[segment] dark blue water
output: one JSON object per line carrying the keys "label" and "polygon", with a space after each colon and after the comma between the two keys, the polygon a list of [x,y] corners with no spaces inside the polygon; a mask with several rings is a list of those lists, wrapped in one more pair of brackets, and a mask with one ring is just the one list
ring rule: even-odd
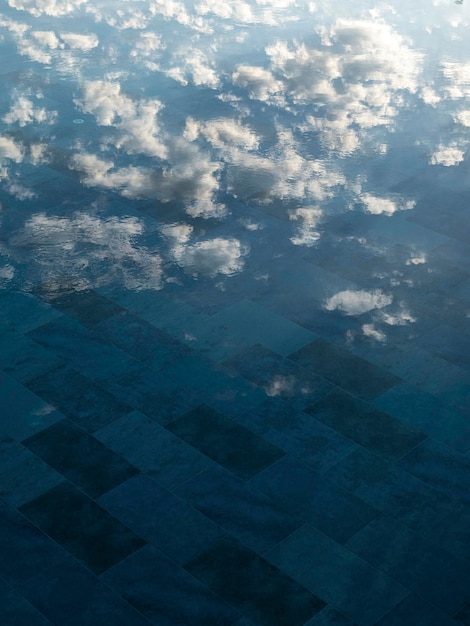
{"label": "dark blue water", "polygon": [[287,0],[182,0],[4,0],[0,7],[0,618],[4,626],[342,626],[446,626],[470,623],[470,10],[467,3],[448,0],[379,3]]}

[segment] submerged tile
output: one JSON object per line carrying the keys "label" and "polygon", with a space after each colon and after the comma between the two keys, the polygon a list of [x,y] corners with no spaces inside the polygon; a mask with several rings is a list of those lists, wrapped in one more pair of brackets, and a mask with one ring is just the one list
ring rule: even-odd
{"label": "submerged tile", "polygon": [[131,479],[99,498],[98,502],[115,517],[148,542],[179,563],[183,563],[203,550],[222,535],[222,529],[182,499],[158,485],[147,476],[140,475]]}
{"label": "submerged tile", "polygon": [[167,425],[170,431],[240,477],[247,479],[274,462],[282,456],[283,452],[265,440],[221,413],[217,412],[205,405],[200,406]]}
{"label": "submerged tile", "polygon": [[358,449],[342,460],[330,470],[328,477],[336,483],[356,495],[369,504],[395,518],[415,530],[423,533],[441,523],[456,511],[458,500],[443,493],[404,470],[399,463],[391,464],[384,461],[366,450]]}
{"label": "submerged tile", "polygon": [[63,420],[44,430],[23,442],[25,446],[90,496],[97,497],[132,476],[138,473],[138,470],[77,426],[67,420]]}
{"label": "submerged tile", "polygon": [[297,626],[303,625],[306,620],[317,613],[325,606],[324,602],[267,561],[232,538],[223,538],[203,553],[185,565],[185,569],[210,588],[214,592],[253,620],[256,624],[267,626],[280,626],[286,624]]}
{"label": "submerged tile", "polygon": [[34,607],[30,604],[26,598],[5,581],[0,580],[0,616],[3,623],[9,626],[24,626],[26,623],[29,626],[50,626],[52,623]]}
{"label": "submerged tile", "polygon": [[63,481],[63,477],[22,445],[12,440],[2,440],[0,444],[0,497],[14,506],[18,506],[35,498]]}
{"label": "submerged tile", "polygon": [[252,479],[249,483],[264,493],[287,510],[299,514],[307,521],[333,539],[341,543],[354,534],[379,515],[379,511],[369,504],[334,483],[327,477],[316,472],[290,457],[284,457]]}
{"label": "submerged tile", "polygon": [[287,359],[261,345],[256,345],[249,349],[236,354],[225,361],[224,365],[232,371],[248,379],[263,389],[267,396],[282,398],[289,402],[295,403],[300,409],[331,391],[332,387],[327,381],[309,372]]}
{"label": "submerged tile", "polygon": [[355,623],[360,624],[374,624],[409,594],[408,590],[391,577],[383,573],[320,532],[308,523],[264,555],[268,560]]}
{"label": "submerged tile", "polygon": [[348,438],[311,416],[278,398],[269,398],[255,408],[236,417],[236,421],[278,447],[282,450],[299,459],[320,472],[326,471],[339,460],[357,448],[357,444]]}
{"label": "submerged tile", "polygon": [[73,281],[68,282],[54,281],[41,284],[34,289],[34,293],[63,313],[90,328],[94,327],[98,323],[122,310],[119,306],[104,297],[98,293],[90,289],[81,289],[80,284]]}
{"label": "submerged tile", "polygon": [[153,420],[139,412],[135,411],[120,418],[94,433],[94,437],[123,457],[135,467],[149,475],[161,485],[169,489],[174,488],[189,478],[208,468],[213,462],[206,456]]}
{"label": "submerged tile", "polygon": [[239,619],[240,614],[213,593],[185,570],[153,547],[147,546],[112,568],[102,576],[103,581],[122,595],[122,597],[153,623],[162,626],[192,626],[197,623],[207,626],[232,626]]}
{"label": "submerged tile", "polygon": [[124,311],[103,321],[96,326],[95,331],[100,337],[121,349],[132,357],[146,365],[160,370],[170,365],[175,361],[191,353],[191,349],[186,345],[162,331],[152,324],[128,312]]}
{"label": "submerged tile", "polygon": [[406,598],[388,614],[378,622],[377,626],[402,626],[408,623],[413,624],[413,626],[457,626],[459,622],[454,620],[451,616],[438,609],[431,603],[429,603],[414,595],[411,595]]}
{"label": "submerged tile", "polygon": [[357,398],[343,391],[339,390],[333,392],[304,410],[320,421],[373,452],[387,459],[392,460],[400,457],[413,448],[426,438],[425,434],[394,417]]}
{"label": "submerged tile", "polygon": [[0,393],[2,405],[2,413],[0,423],[0,437],[13,438],[19,441],[39,432],[62,419],[62,415],[53,409],[55,408],[45,402],[20,383],[9,376],[0,371]]}
{"label": "submerged tile", "polygon": [[371,400],[399,382],[399,378],[368,361],[359,357],[344,349],[320,338],[290,355],[289,359],[302,366],[314,373],[325,378],[336,385],[366,400]]}
{"label": "submerged tile", "polygon": [[68,483],[63,483],[29,503],[20,507],[20,511],[37,526],[74,556],[94,573],[99,574],[120,561],[144,545],[145,541],[136,535],[102,508],[76,488]]}
{"label": "submerged tile", "polygon": [[15,509],[0,500],[0,514],[2,529],[0,536],[0,551],[2,555],[0,562],[0,576],[3,577],[16,587],[41,571],[61,561],[66,553],[59,545]]}
{"label": "submerged tile", "polygon": [[57,408],[72,421],[86,430],[91,432],[109,423],[131,411],[131,407],[120,401],[90,379],[71,368],[59,367],[28,381],[26,386],[37,395]]}
{"label": "submerged tile", "polygon": [[267,496],[226,471],[218,468],[214,468],[203,472],[185,483],[176,490],[177,494],[186,500],[202,513],[219,525],[229,533],[249,547],[260,553],[279,542],[302,524],[303,520],[298,515],[290,514],[282,507]]}
{"label": "submerged tile", "polygon": [[397,521],[390,518],[382,517],[372,522],[348,541],[347,545],[349,549],[414,592],[423,599],[433,604],[448,614],[452,614],[459,609],[468,597],[468,564],[453,557],[436,546],[426,541],[417,533],[405,527]]}

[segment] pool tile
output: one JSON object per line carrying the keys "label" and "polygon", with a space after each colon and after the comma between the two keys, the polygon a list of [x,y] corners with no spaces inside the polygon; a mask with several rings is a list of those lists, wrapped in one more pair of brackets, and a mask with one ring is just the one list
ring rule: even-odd
{"label": "pool tile", "polygon": [[0,535],[0,551],[2,555],[0,562],[0,575],[16,587],[44,569],[52,566],[63,559],[65,552],[58,544],[40,530],[15,509],[0,500],[0,515],[2,531]]}
{"label": "pool tile", "polygon": [[326,425],[278,398],[269,398],[253,409],[236,417],[236,421],[286,452],[299,459],[320,472],[326,471],[339,460],[357,448],[357,444]]}
{"label": "pool tile", "polygon": [[429,333],[419,337],[416,341],[419,346],[436,355],[447,360],[456,365],[470,370],[470,336],[460,332],[449,326],[442,324]]}
{"label": "pool tile", "polygon": [[202,405],[167,425],[168,429],[177,436],[205,454],[212,459],[241,478],[247,479],[274,462],[282,456],[283,452],[257,435],[238,424],[230,418],[204,405]]}
{"label": "pool tile", "polygon": [[255,406],[265,399],[265,393],[243,378],[231,374],[228,370],[217,363],[200,355],[192,355],[182,359],[165,369],[165,374],[180,387],[189,387],[194,393],[199,395],[201,401],[197,404],[205,403],[229,416],[235,416]]}
{"label": "pool tile", "polygon": [[268,497],[223,469],[215,468],[203,472],[185,483],[176,490],[177,494],[189,502],[197,509],[247,546],[260,553],[279,542],[301,525],[303,521],[300,517],[289,513]]}
{"label": "pool tile", "polygon": [[22,445],[12,440],[0,440],[0,496],[11,505],[18,506],[35,498],[63,481],[63,477]]}
{"label": "pool tile", "polygon": [[452,614],[459,609],[468,597],[468,564],[453,557],[424,539],[417,533],[404,526],[399,522],[390,518],[383,517],[373,521],[348,541],[346,546],[359,556],[390,576],[425,600],[433,604],[443,611]]}
{"label": "pool tile", "polygon": [[290,457],[284,457],[250,480],[250,484],[264,493],[287,510],[300,514],[306,521],[311,522],[314,526],[339,543],[343,542],[379,515],[379,511],[356,496],[336,485],[326,477],[316,472]]}
{"label": "pool tile", "polygon": [[130,357],[122,351],[106,342],[100,340],[88,329],[83,326],[77,321],[64,316],[37,328],[27,333],[29,337],[66,362],[83,374],[92,378],[116,375],[123,372],[132,363]]}
{"label": "pool tile", "polygon": [[104,389],[82,374],[68,367],[59,367],[28,381],[25,385],[38,396],[42,398],[58,409],[73,422],[90,432],[99,428],[130,412],[132,408],[117,399]]}
{"label": "pool tile", "polygon": [[206,585],[215,593],[260,625],[273,626],[288,624],[294,626],[300,625],[323,608],[325,603],[258,555],[232,538],[222,538],[202,554],[186,564],[185,568],[194,576]]}
{"label": "pool tile", "polygon": [[50,626],[51,622],[39,612],[16,590],[6,582],[0,579],[0,607],[2,623],[9,626],[23,626],[26,624],[29,626]]}
{"label": "pool tile", "polygon": [[283,398],[301,408],[305,406],[328,393],[333,388],[327,381],[309,372],[278,354],[260,345],[256,345],[246,350],[236,354],[224,361],[224,365],[231,371],[248,379],[263,389],[268,397]]}
{"label": "pool tile", "polygon": [[331,469],[328,475],[334,482],[356,495],[369,504],[399,520],[411,528],[420,532],[424,532],[445,520],[457,510],[457,500],[439,491],[405,471],[398,464],[388,464],[374,455],[365,450],[358,449]]}
{"label": "pool tile", "polygon": [[373,364],[340,347],[320,338],[288,356],[289,359],[346,390],[366,400],[371,400],[402,380]]}
{"label": "pool tile", "polygon": [[145,365],[157,369],[163,369],[179,359],[191,353],[191,349],[186,345],[165,333],[152,324],[124,310],[118,314],[108,318],[97,325],[95,331],[97,335],[121,349],[128,354]]}
{"label": "pool tile", "polygon": [[470,450],[470,426],[467,416],[457,409],[447,405],[435,396],[420,390],[407,383],[401,383],[375,399],[373,403],[376,407],[399,419],[413,427],[420,430],[440,442],[446,443],[456,450],[463,452]]}
{"label": "pool tile", "polygon": [[243,346],[247,348],[256,344],[261,344],[272,351],[284,356],[300,348],[316,338],[313,333],[289,320],[250,300],[241,300],[232,305],[217,312],[195,330],[197,340],[196,347],[202,352],[208,352],[213,358],[222,359],[239,350]]}
{"label": "pool tile", "polygon": [[34,289],[34,293],[66,315],[78,321],[88,328],[93,328],[96,324],[120,311],[122,308],[91,289],[82,289],[79,284],[74,283],[73,281],[61,283],[60,281],[52,281],[50,282],[41,284]]}
{"label": "pool tile", "polygon": [[0,338],[0,369],[7,374],[18,381],[23,382],[42,374],[60,365],[65,361],[44,348],[30,338],[24,335],[13,333],[3,333]]}
{"label": "pool tile", "polygon": [[82,612],[85,607],[95,595],[99,594],[100,590],[96,584],[96,577],[70,556],[66,556],[52,567],[47,566],[40,572],[34,575],[21,585],[19,589],[32,605],[55,624],[62,624],[72,615]]}
{"label": "pool tile", "polygon": [[172,489],[211,465],[212,461],[207,457],[157,423],[141,413],[136,411],[117,419],[112,423],[95,432],[94,437],[123,457],[135,467],[149,475],[161,485],[167,488]]}
{"label": "pool tile", "polygon": [[327,605],[319,614],[307,622],[304,626],[353,626],[353,622],[343,615],[334,609]]}
{"label": "pool tile", "polygon": [[365,402],[343,391],[339,390],[331,393],[305,409],[308,414],[373,452],[387,459],[392,460],[400,457],[413,448],[426,438],[426,435],[401,421]]}
{"label": "pool tile", "polygon": [[153,623],[159,626],[193,626],[198,623],[207,626],[232,626],[241,615],[215,595],[211,591],[178,565],[151,546],[147,546],[103,574],[103,581],[121,594],[123,598]]}
{"label": "pool tile", "polygon": [[147,476],[140,475],[129,480],[98,499],[99,504],[137,534],[177,562],[182,563],[188,560],[203,550],[222,535],[222,529],[183,500],[158,485]]}
{"label": "pool tile", "polygon": [[23,442],[26,447],[67,478],[91,497],[96,497],[100,495],[136,474],[138,470],[77,426],[67,420],[62,420]]}
{"label": "pool tile", "polygon": [[2,416],[0,422],[0,437],[13,438],[19,441],[39,432],[62,419],[63,416],[20,383],[4,373],[0,371],[0,396],[2,400]]}
{"label": "pool tile", "polygon": [[402,626],[405,624],[413,624],[413,626],[458,626],[458,622],[453,619],[449,615],[438,609],[432,604],[425,601],[414,595],[411,595],[406,598],[388,614],[378,622],[377,626]]}
{"label": "pool tile", "polygon": [[129,404],[134,408],[162,424],[168,423],[201,403],[201,398],[197,391],[177,384],[164,375],[133,360],[126,370],[117,374],[109,373],[97,377],[97,382],[121,401]]}
{"label": "pool tile", "polygon": [[62,483],[31,502],[20,507],[20,511],[37,526],[74,556],[94,573],[98,574],[104,571],[144,545],[145,541],[136,535],[75,487],[67,483]]}
{"label": "pool tile", "polygon": [[58,317],[60,317],[60,313],[31,294],[21,291],[13,291],[2,290],[0,293],[0,335],[6,332],[23,333],[33,329]]}
{"label": "pool tile", "polygon": [[400,460],[400,467],[409,472],[433,487],[470,505],[470,459],[468,455],[461,454],[438,442],[427,440]]}
{"label": "pool tile", "polygon": [[396,581],[323,534],[308,523],[293,533],[289,537],[265,554],[268,560],[355,623],[360,624],[374,624],[408,595],[409,591]]}
{"label": "pool tile", "polygon": [[459,624],[463,624],[466,626],[470,623],[470,602],[466,602],[464,606],[456,613],[455,618],[458,622]]}

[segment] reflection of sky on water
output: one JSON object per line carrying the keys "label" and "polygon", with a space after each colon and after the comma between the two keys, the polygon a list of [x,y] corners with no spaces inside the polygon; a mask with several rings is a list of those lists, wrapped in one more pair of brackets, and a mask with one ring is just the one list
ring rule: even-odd
{"label": "reflection of sky on water", "polygon": [[466,35],[470,19],[469,6],[444,0],[382,3],[339,3],[287,0],[171,2],[156,0],[116,2],[77,0],[10,0],[0,16],[2,69],[0,160],[2,238],[0,276],[3,286],[33,287],[36,283],[73,277],[76,288],[185,291],[181,298],[212,301],[230,302],[230,293],[260,301],[310,328],[312,311],[338,318],[338,328],[349,341],[385,342],[389,336],[406,338],[422,330],[423,294],[446,291],[466,281],[449,243],[456,239],[466,245],[467,213],[458,207],[468,189],[467,145],[470,122],[470,57]]}

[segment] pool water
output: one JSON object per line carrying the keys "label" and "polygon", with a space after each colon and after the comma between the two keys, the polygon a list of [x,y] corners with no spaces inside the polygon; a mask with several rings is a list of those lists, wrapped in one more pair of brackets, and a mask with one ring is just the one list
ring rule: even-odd
{"label": "pool water", "polygon": [[0,622],[6,626],[341,626],[446,626],[470,623],[470,12],[467,2],[307,2],[303,0],[116,0],[7,0],[0,13]]}

